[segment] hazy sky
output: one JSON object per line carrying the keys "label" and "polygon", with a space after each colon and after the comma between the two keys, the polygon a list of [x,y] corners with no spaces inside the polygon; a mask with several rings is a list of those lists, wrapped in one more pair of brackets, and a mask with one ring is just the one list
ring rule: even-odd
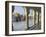
{"label": "hazy sky", "polygon": [[[20,6],[15,6],[14,12],[17,12],[21,14],[22,15],[24,15],[24,8]],[[30,11],[30,16],[32,13],[32,9],[28,10]]]}
{"label": "hazy sky", "polygon": [[14,12],[17,12],[21,14],[22,16],[24,13],[24,8],[20,6],[15,6]]}
{"label": "hazy sky", "polygon": [[33,10],[32,9],[28,10],[30,11],[30,14],[28,15],[32,15],[33,14]]}

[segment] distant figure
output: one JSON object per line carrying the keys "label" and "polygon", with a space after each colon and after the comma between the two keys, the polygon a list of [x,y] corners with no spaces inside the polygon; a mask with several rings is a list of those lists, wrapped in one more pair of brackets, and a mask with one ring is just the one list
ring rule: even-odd
{"label": "distant figure", "polygon": [[18,17],[19,15],[16,11],[15,15],[16,19],[16,22],[18,22]]}

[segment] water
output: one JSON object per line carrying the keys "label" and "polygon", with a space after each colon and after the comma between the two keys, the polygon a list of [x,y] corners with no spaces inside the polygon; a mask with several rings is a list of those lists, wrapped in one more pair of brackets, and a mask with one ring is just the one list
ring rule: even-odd
{"label": "water", "polygon": [[[27,29],[27,25],[26,21],[21,21],[17,22],[13,22],[13,30],[16,31],[22,31]],[[29,20],[29,27],[33,26],[33,21],[31,20]]]}

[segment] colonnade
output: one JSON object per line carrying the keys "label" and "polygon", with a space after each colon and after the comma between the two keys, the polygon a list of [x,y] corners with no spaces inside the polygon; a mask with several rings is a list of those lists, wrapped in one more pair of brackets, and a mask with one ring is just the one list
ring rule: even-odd
{"label": "colonnade", "polygon": [[[32,7],[33,13],[32,11],[33,15],[32,14],[33,18],[33,25],[38,25],[39,26],[40,25],[41,17],[41,8],[37,8],[33,7],[35,8]],[[26,29],[29,29],[29,21],[28,17],[29,19],[28,15],[30,12],[29,13],[30,8],[26,7],[24,7],[25,11],[26,19],[26,23],[28,23],[24,25],[26,25]]]}

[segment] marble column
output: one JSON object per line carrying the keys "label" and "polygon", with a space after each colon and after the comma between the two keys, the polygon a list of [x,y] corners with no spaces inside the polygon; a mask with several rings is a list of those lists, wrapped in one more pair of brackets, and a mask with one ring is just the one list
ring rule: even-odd
{"label": "marble column", "polygon": [[25,14],[24,15],[26,16],[25,19],[26,17],[25,22],[25,28],[27,31],[27,11],[25,6],[24,8]]}

